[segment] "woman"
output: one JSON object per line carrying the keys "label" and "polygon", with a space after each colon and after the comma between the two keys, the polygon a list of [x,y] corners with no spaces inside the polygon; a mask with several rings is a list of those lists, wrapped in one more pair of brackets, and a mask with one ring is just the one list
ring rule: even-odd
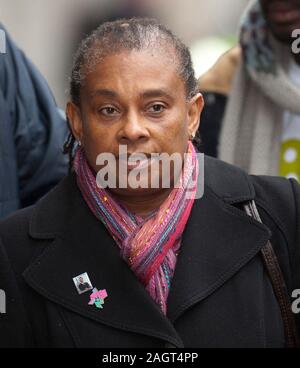
{"label": "woman", "polygon": [[[206,156],[203,168],[192,142],[198,126],[203,103],[202,96],[198,93],[189,51],[170,31],[153,19],[140,18],[105,23],[83,41],[75,57],[71,78],[70,99],[67,110],[71,133],[65,148],[71,159],[71,173],[35,206],[21,211],[1,223],[0,284],[7,294],[7,314],[0,320],[2,346],[95,347],[280,347],[293,345],[293,316],[285,310],[282,314],[282,303],[288,299],[277,300],[278,290],[285,291],[277,281],[274,288],[263,262],[262,251],[273,261],[268,240],[273,242],[286,283],[291,304],[291,291],[300,287],[300,263],[299,234],[300,188],[294,180],[249,176],[238,168]],[[183,159],[180,170],[172,170],[175,163],[166,170],[170,180],[170,187],[163,185],[163,165],[156,165],[152,154],[164,154],[169,157],[174,154]],[[99,186],[99,172],[107,168],[103,156],[119,165],[114,173],[112,164],[101,182],[117,183],[106,188]],[[242,206],[250,201],[253,208],[254,199],[264,224],[246,214]],[[79,294],[74,283],[80,275],[92,285],[93,290]],[[139,168],[140,186],[134,187],[131,174]],[[198,199],[196,191],[205,173],[204,194]],[[132,154],[144,156],[139,165],[125,158]],[[127,154],[119,154],[121,145],[126,147]],[[158,179],[159,186],[146,185]]]}

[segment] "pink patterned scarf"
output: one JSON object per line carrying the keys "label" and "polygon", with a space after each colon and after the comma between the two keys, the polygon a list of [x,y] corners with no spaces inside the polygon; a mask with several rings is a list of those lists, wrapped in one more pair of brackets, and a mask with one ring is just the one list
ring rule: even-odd
{"label": "pink patterned scarf", "polygon": [[115,199],[109,191],[97,186],[96,178],[86,159],[83,148],[79,148],[75,154],[74,167],[77,177],[77,183],[88,206],[94,214],[107,228],[119,247],[121,256],[127,263],[154,300],[160,307],[163,313],[166,315],[167,299],[176,264],[178,252],[181,244],[181,237],[189,217],[194,201],[197,187],[198,169],[197,156],[193,145],[189,140],[188,144],[187,155],[179,180],[180,185],[173,189],[157,211],[146,219],[131,213]]}

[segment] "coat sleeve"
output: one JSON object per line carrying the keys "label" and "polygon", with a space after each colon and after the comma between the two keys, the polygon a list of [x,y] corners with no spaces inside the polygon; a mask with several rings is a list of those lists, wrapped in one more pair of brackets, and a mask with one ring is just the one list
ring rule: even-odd
{"label": "coat sleeve", "polygon": [[214,157],[218,157],[218,150],[221,127],[222,122],[227,101],[227,97],[220,93],[207,92],[203,92],[202,91],[205,103],[205,108],[201,115],[201,123],[199,129],[201,140],[201,147],[198,148],[202,151],[207,155]]}
{"label": "coat sleeve", "polygon": [[[294,179],[289,179],[281,177],[263,176],[252,176],[256,194],[256,201],[263,223],[265,223],[273,233],[272,238],[270,239],[277,257],[284,276],[298,329],[300,337],[300,184]],[[297,292],[298,300],[292,295]]]}
{"label": "coat sleeve", "polygon": [[17,282],[15,274],[10,263],[1,238],[0,239],[0,348],[9,347],[9,348],[22,347],[33,347],[33,339],[30,325],[28,321],[20,291]]}
{"label": "coat sleeve", "polygon": [[295,247],[293,251],[293,255],[292,260],[293,260],[292,267],[292,291],[294,294],[293,300],[293,304],[294,308],[292,308],[293,312],[294,312],[297,325],[298,329],[298,333],[300,337],[300,186],[295,179],[288,179],[290,180],[295,200],[295,210],[296,208],[295,219],[296,224],[295,231]]}
{"label": "coat sleeve", "polygon": [[[18,176],[18,185],[22,207],[32,204],[43,195],[67,173],[67,158],[62,154],[63,143],[66,137],[68,129],[64,115],[57,107],[54,99],[44,78],[18,47],[14,43],[4,29],[6,37],[6,54],[0,54],[0,91],[3,97],[0,109],[6,109],[10,121],[5,124],[9,124],[15,151],[15,158]],[[0,23],[0,28],[3,29]]]}

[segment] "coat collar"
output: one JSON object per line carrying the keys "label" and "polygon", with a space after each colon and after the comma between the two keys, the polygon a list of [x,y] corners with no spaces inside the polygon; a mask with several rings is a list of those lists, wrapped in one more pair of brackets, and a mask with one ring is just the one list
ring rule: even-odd
{"label": "coat collar", "polygon": [[[255,193],[249,177],[241,170],[215,159],[205,157],[205,188],[203,197],[195,201],[189,220],[183,235],[182,244],[169,294],[167,319],[127,265],[120,257],[118,248],[103,225],[93,215],[82,198],[76,184],[75,174],[71,174],[36,205],[30,222],[29,235],[36,239],[54,239],[41,256],[30,264],[24,273],[25,280],[34,289],[48,299],[84,316],[113,327],[155,337],[169,342],[179,347],[184,346],[174,327],[173,323],[189,308],[207,297],[220,287],[253,257],[257,254],[270,237],[270,230],[232,205],[247,200],[254,199]],[[103,309],[99,310],[93,306],[88,305],[89,292],[79,295],[73,283],[72,278],[86,271],[94,287],[107,290],[108,295]]]}

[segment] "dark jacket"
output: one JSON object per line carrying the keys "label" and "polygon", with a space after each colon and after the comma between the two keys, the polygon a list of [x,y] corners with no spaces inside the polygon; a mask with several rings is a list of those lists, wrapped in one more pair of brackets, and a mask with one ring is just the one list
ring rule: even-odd
{"label": "dark jacket", "polygon": [[227,96],[223,94],[215,92],[202,92],[205,104],[205,108],[201,114],[201,123],[199,127],[199,132],[201,139],[201,143],[200,150],[206,154],[213,157],[218,157],[219,146],[220,136],[224,114],[226,108],[227,102]]}
{"label": "dark jacket", "polygon": [[[204,196],[195,202],[183,236],[182,244],[169,295],[167,317],[163,314],[125,262],[121,259],[118,247],[101,222],[97,220],[84,201],[77,187],[74,173],[68,176],[34,206],[21,210],[0,223],[0,287],[5,290],[7,297],[7,313],[0,316],[0,346],[74,347],[143,347],[156,348],[171,344],[177,347],[284,347],[283,325],[277,301],[262,261],[260,251],[270,237],[277,254],[291,295],[292,290],[300,287],[300,189],[296,181],[282,178],[249,176],[239,169],[216,159],[205,157],[205,187]],[[101,310],[94,305],[88,305],[90,292],[79,295],[72,278],[86,272],[94,288],[106,290],[108,295]],[[264,225],[257,222],[240,209],[241,203],[255,198]]]}
{"label": "dark jacket", "polygon": [[[58,108],[46,82],[42,76],[24,54],[14,43],[6,31],[6,53],[0,53],[0,219],[18,209],[32,204],[61,180],[67,174],[67,161],[62,152],[63,143],[68,131],[65,118]],[[0,29],[4,28],[0,24]]]}

